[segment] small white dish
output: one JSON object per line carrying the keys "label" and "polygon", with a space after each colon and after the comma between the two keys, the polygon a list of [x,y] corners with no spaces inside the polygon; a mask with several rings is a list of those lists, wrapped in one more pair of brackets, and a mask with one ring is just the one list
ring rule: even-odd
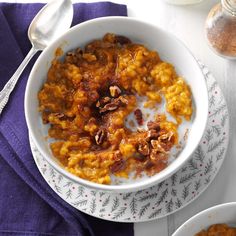
{"label": "small white dish", "polygon": [[206,229],[210,226],[214,224],[228,224],[229,226],[236,227],[236,202],[231,202],[212,207],[201,212],[191,218],[187,221],[181,226],[180,226],[172,236],[193,236],[197,233],[204,229]]}

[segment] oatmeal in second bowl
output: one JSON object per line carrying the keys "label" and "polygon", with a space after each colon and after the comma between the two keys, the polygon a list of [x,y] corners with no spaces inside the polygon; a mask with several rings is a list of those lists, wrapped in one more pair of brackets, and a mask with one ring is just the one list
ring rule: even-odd
{"label": "oatmeal in second bowl", "polygon": [[25,100],[26,118],[30,133],[39,150],[52,165],[59,171],[75,181],[88,186],[105,190],[130,191],[145,188],[165,179],[175,172],[189,158],[201,139],[207,121],[208,105],[207,91],[205,81],[198,64],[186,48],[175,38],[159,28],[137,20],[120,17],[111,17],[93,20],[74,27],[42,53],[31,72],[27,87]]}

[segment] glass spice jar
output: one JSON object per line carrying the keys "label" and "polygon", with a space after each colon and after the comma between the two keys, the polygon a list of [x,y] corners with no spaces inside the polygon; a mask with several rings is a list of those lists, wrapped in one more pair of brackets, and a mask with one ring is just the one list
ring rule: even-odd
{"label": "glass spice jar", "polygon": [[212,8],[207,18],[206,23],[206,27],[205,32],[208,43],[213,50],[215,52],[219,55],[228,59],[236,59],[236,0],[221,0],[221,2]]}

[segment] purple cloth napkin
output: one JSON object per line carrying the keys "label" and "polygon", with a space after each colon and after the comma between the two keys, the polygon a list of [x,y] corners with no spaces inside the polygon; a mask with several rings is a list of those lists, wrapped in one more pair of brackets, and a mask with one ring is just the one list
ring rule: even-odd
{"label": "purple cloth napkin", "polygon": [[[29,145],[28,133],[24,115],[24,108],[23,104],[25,87],[30,70],[36,58],[27,66],[10,98],[10,101],[0,117],[0,235],[58,235],[56,236],[64,235],[68,236],[73,235],[110,235],[114,236],[123,235],[133,235],[133,225],[129,224],[115,223],[97,219],[80,212],[65,202],[52,191],[40,174],[34,162]],[[30,43],[27,37],[27,29],[32,19],[43,5],[41,4],[12,4],[2,3],[0,6],[0,90],[14,72],[31,47]],[[105,2],[100,3],[80,4],[74,4],[74,16],[73,25],[77,24],[83,21],[102,16],[118,15],[127,16],[127,11],[126,6]]]}

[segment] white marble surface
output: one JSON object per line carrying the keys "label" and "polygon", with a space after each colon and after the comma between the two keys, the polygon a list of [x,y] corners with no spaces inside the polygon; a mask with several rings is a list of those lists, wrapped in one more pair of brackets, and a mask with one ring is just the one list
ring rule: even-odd
{"label": "white marble surface", "polygon": [[[168,236],[185,221],[198,212],[211,206],[225,202],[236,201],[236,190],[235,186],[236,172],[236,126],[234,122],[236,119],[236,110],[234,106],[236,99],[236,62],[223,59],[215,55],[209,48],[206,43],[204,36],[204,23],[208,13],[212,6],[216,4],[220,0],[204,0],[201,4],[186,6],[175,6],[166,4],[163,0],[148,0],[144,1],[138,0],[115,0],[112,2],[123,3],[128,6],[128,12],[129,16],[136,17],[153,23],[173,33],[187,45],[196,57],[206,64],[215,77],[222,89],[227,101],[229,110],[231,127],[230,132],[230,141],[226,158],[220,171],[211,185],[201,196],[192,203],[183,209],[167,218],[143,223],[135,223],[134,227],[135,231],[135,236]],[[9,0],[9,2],[37,2],[33,0]],[[93,2],[81,0],[80,2]],[[38,0],[41,2],[47,2],[44,0]]]}

